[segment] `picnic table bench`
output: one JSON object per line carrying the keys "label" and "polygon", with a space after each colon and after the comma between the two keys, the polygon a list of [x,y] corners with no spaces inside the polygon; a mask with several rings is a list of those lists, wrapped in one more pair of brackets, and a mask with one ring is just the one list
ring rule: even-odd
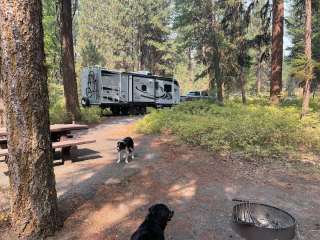
{"label": "picnic table bench", "polygon": [[[88,127],[87,125],[73,124],[55,124],[50,126],[51,137],[52,147],[53,153],[57,148],[61,148],[61,152],[62,164],[66,160],[71,159],[71,149],[76,149],[78,145],[88,144],[96,142],[96,140],[92,140],[83,138],[73,138],[73,135],[71,133],[72,130],[76,130],[87,129]],[[0,128],[0,157],[5,157],[5,161],[7,161],[8,156],[7,141],[6,137],[7,135],[6,129]]]}
{"label": "picnic table bench", "polygon": [[4,157],[8,156],[8,149],[0,149],[0,157]]}
{"label": "picnic table bench", "polygon": [[4,162],[7,163],[8,155],[8,149],[0,149],[0,157],[4,157]]}
{"label": "picnic table bench", "polygon": [[61,148],[61,154],[62,164],[64,164],[65,160],[69,160],[75,160],[76,156],[72,156],[72,159],[71,158],[71,148],[76,149],[78,145],[81,145],[88,144],[96,142],[96,140],[82,139],[79,138],[75,139],[71,139],[73,138],[66,140],[62,140],[58,142],[53,142],[52,145],[52,149],[54,150],[58,148]]}

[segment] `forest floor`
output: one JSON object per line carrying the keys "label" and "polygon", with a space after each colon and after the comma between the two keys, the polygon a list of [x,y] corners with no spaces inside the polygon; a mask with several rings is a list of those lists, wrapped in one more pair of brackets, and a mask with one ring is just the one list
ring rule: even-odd
{"label": "forest floor", "polygon": [[[60,211],[64,221],[64,227],[50,240],[78,239],[103,240],[120,240],[129,239],[131,235],[143,220],[150,205],[161,202],[167,204],[176,212],[166,231],[166,240],[214,240],[241,239],[230,227],[231,212],[234,205],[232,198],[245,199],[274,205],[290,212],[297,220],[301,239],[311,240],[320,239],[320,192],[319,175],[273,163],[262,165],[258,162],[241,160],[235,157],[223,157],[207,151],[202,148],[178,143],[175,138],[169,135],[155,136],[140,135],[134,132],[134,124],[137,118],[109,117],[103,123],[93,126],[87,131],[80,132],[80,134],[96,139],[96,143],[79,147],[79,161],[56,166],[55,170]],[[116,142],[126,136],[132,136],[136,144],[136,158],[128,164],[117,164]],[[8,209],[8,197],[4,192],[8,185],[8,177],[4,174],[7,170],[5,164],[0,162],[0,210]],[[9,232],[3,226],[0,230],[0,239],[11,239]]]}

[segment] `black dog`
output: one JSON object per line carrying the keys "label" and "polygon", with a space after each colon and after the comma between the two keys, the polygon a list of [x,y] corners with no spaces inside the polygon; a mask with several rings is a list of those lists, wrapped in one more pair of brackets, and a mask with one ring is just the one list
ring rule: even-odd
{"label": "black dog", "polygon": [[174,211],[171,211],[166,205],[162,204],[156,204],[149,208],[149,212],[144,221],[139,227],[137,231],[131,236],[131,240],[165,240],[164,233],[164,231],[166,227],[168,222],[170,221],[174,214]]}
{"label": "black dog", "polygon": [[117,143],[118,156],[118,160],[117,163],[121,163],[120,162],[122,158],[122,152],[126,152],[125,164],[126,163],[128,163],[128,160],[130,156],[132,160],[133,158],[134,160],[134,142],[132,138],[131,137],[127,137]]}

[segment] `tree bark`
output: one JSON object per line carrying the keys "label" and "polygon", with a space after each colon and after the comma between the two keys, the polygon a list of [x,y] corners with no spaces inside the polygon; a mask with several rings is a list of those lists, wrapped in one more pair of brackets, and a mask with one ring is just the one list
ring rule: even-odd
{"label": "tree bark", "polygon": [[72,121],[80,119],[80,108],[78,98],[77,84],[75,72],[74,51],[73,41],[72,24],[72,5],[71,0],[60,0],[60,10],[61,32],[62,58],[62,65],[64,92],[66,104],[66,109],[71,118]]}
{"label": "tree bark", "polygon": [[[0,98],[0,128],[4,128],[5,127],[4,110],[4,105],[2,97],[3,95],[2,86],[1,86],[0,87],[0,95],[1,93]],[[0,82],[0,86],[1,84]]]}
{"label": "tree bark", "polygon": [[[2,54],[1,47],[0,45],[0,128],[5,127],[4,112],[3,94],[3,84],[1,72],[1,62],[2,56],[1,58]],[[0,40],[1,38],[1,31],[0,33]]]}
{"label": "tree bark", "polygon": [[282,89],[282,74],[283,54],[283,50],[284,16],[284,0],[273,0],[273,11],[272,34],[272,46],[271,67],[271,71],[270,94],[270,100],[272,104],[278,104],[280,100],[280,96]]}
{"label": "tree bark", "polygon": [[217,86],[217,99],[220,104],[223,104],[224,100],[224,80],[222,79],[220,65],[220,55],[219,48],[215,34],[213,38],[214,51],[215,53],[213,59],[213,65],[215,78]]}
{"label": "tree bark", "polygon": [[187,50],[187,55],[188,63],[187,67],[189,76],[189,81],[192,82],[193,80],[193,69],[192,50],[190,46]]}
{"label": "tree bark", "polygon": [[217,88],[215,79],[212,69],[208,68],[209,84],[208,88],[209,90],[210,95],[215,99],[217,98]]}
{"label": "tree bark", "polygon": [[247,103],[246,96],[245,86],[244,73],[244,67],[242,66],[240,70],[240,83],[241,93],[242,99],[242,103],[245,104]]}
{"label": "tree bark", "polygon": [[1,47],[3,51],[2,60],[2,75],[4,86],[4,99],[7,121],[9,157],[8,166],[10,183],[11,211],[11,220],[13,229],[21,239],[42,239],[46,236],[54,233],[57,227],[57,199],[52,159],[49,126],[49,104],[46,71],[44,63],[44,50],[42,20],[42,8],[41,1],[35,0],[24,1],[10,0],[0,0]]}
{"label": "tree bark", "polygon": [[220,48],[216,34],[217,29],[216,20],[214,15],[212,11],[213,7],[213,3],[212,1],[208,1],[208,7],[207,5],[208,15],[208,27],[212,33],[212,38],[210,42],[210,48],[213,50],[210,50],[214,53],[209,55],[210,57],[208,61],[208,65],[209,63],[212,68],[213,73],[214,71],[214,76],[217,88],[217,99],[219,104],[223,104],[224,100],[224,81],[221,75],[220,60],[221,57]]}
{"label": "tree bark", "polygon": [[262,67],[261,60],[261,49],[259,48],[257,55],[257,61],[258,65],[257,63],[256,76],[256,95],[259,96],[261,95],[261,65]]}
{"label": "tree bark", "polygon": [[[261,95],[261,70],[259,69],[257,69],[256,76],[256,95],[259,96]],[[260,63],[257,65],[261,65]]]}
{"label": "tree bark", "polygon": [[303,94],[303,100],[302,107],[301,118],[308,112],[310,97],[310,92],[311,84],[313,76],[312,57],[312,1],[310,0],[305,0],[306,12],[305,34],[305,54],[307,61],[305,69],[305,77],[306,77],[304,89]]}

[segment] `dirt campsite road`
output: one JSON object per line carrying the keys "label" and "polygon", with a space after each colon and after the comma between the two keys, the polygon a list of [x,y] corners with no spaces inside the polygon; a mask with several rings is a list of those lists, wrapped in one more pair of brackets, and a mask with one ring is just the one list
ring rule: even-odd
{"label": "dirt campsite road", "polygon": [[[316,176],[298,174],[283,167],[259,167],[255,164],[232,158],[224,158],[217,156],[198,147],[179,144],[171,136],[145,136],[134,133],[133,127],[136,118],[111,117],[98,125],[80,133],[98,141],[94,144],[86,145],[79,148],[79,161],[55,167],[60,212],[64,220],[64,226],[51,240],[83,239],[98,240],[121,240],[128,239],[144,218],[150,205],[161,202],[167,204],[176,212],[166,231],[166,240],[216,240],[241,239],[230,227],[231,212],[234,204],[232,198],[248,199],[274,205],[290,212],[297,220],[299,224],[300,239],[309,240],[320,240],[320,178]],[[116,141],[126,136],[131,136],[135,139],[136,147],[136,159],[128,164],[116,164],[117,153],[115,147]],[[4,174],[6,167],[4,163],[0,163],[0,186],[3,190],[8,184],[7,178]],[[7,195],[1,194],[0,209],[8,207]],[[0,239],[10,239],[10,235],[0,231]]]}

